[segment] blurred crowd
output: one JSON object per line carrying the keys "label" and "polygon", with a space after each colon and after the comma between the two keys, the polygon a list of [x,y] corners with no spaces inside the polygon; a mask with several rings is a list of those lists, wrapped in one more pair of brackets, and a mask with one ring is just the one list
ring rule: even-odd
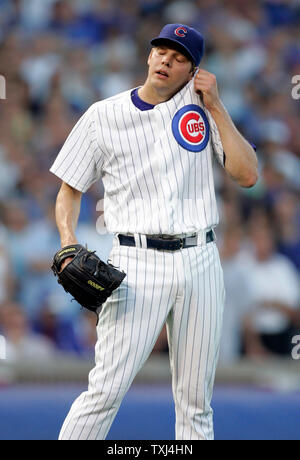
{"label": "blurred crowd", "polygon": [[[8,357],[12,359],[53,357],[59,351],[86,357],[93,357],[96,318],[93,314],[82,311],[58,285],[50,269],[52,257],[60,245],[54,217],[54,206],[60,181],[48,171],[71,129],[84,111],[94,102],[143,84],[147,71],[146,61],[150,49],[149,40],[158,34],[164,23],[178,22],[189,24],[203,33],[206,43],[206,54],[201,66],[216,74],[221,98],[239,129],[257,147],[260,175],[258,183],[251,189],[240,189],[216,165],[215,176],[220,218],[217,234],[224,272],[227,295],[222,343],[220,349],[220,363],[225,365],[236,361],[242,356],[264,359],[274,355],[291,355],[291,337],[300,332],[300,102],[293,90],[292,77],[300,74],[300,4],[298,0],[255,0],[248,2],[241,0],[71,0],[0,0],[0,74],[6,79],[6,99],[0,100],[0,333],[6,337]],[[96,183],[84,196],[77,235],[80,242],[96,249],[100,256],[107,260],[111,245],[111,236],[105,232],[102,213],[103,186]],[[153,352],[164,352],[167,348],[164,330]]]}

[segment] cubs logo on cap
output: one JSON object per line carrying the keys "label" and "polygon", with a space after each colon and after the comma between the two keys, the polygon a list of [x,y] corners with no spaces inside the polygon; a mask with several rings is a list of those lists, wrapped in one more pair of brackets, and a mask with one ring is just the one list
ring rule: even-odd
{"label": "cubs logo on cap", "polygon": [[176,36],[177,35],[179,37],[184,37],[187,33],[188,32],[186,28],[184,27],[179,27],[177,28],[176,28],[174,32]]}
{"label": "cubs logo on cap", "polygon": [[177,142],[185,149],[194,152],[200,152],[206,147],[209,139],[209,123],[206,115],[203,109],[194,104],[190,104],[181,108],[175,115],[172,121],[172,132]]}

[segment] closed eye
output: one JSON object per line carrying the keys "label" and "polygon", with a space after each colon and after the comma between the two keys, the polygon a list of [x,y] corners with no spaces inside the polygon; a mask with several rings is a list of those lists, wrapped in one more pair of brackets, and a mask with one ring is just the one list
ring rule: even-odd
{"label": "closed eye", "polygon": [[[176,51],[173,55],[173,56],[177,62],[182,63],[186,63],[188,61],[186,57],[180,53],[176,53]],[[167,51],[167,48],[161,47],[157,47],[157,51],[159,55],[165,55]]]}

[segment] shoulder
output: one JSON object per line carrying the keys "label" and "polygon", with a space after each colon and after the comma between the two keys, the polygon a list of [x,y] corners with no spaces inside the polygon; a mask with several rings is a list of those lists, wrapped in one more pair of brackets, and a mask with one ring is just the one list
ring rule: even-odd
{"label": "shoulder", "polygon": [[110,108],[113,106],[120,106],[126,103],[130,100],[132,89],[130,89],[110,97],[96,102],[90,106],[91,107],[87,110],[92,113],[105,111],[108,107]]}

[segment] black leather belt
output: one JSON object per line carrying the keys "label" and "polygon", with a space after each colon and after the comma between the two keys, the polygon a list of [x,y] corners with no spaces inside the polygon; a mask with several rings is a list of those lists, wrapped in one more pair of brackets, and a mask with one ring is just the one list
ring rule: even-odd
{"label": "black leather belt", "polygon": [[[162,238],[146,237],[147,248],[160,250],[175,251],[185,248],[197,246],[197,235],[183,238],[170,239],[166,238]],[[132,246],[136,246],[134,237],[122,234],[118,234],[120,245]],[[209,243],[215,240],[213,230],[211,230],[206,233],[206,243]]]}

